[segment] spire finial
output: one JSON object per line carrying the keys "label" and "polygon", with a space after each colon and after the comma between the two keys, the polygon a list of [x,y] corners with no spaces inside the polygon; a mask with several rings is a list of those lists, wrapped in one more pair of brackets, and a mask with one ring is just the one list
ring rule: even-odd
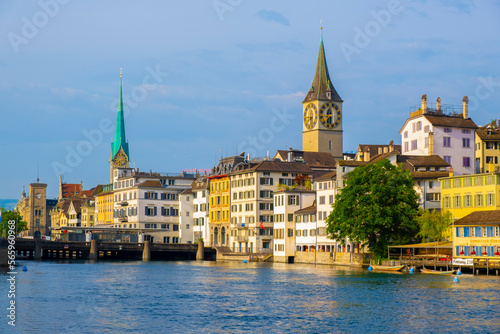
{"label": "spire finial", "polygon": [[322,28],[323,30],[322,24],[323,20],[321,18],[320,21],[320,28],[321,42],[323,41]]}
{"label": "spire finial", "polygon": [[120,68],[120,78],[122,78],[122,68]]}

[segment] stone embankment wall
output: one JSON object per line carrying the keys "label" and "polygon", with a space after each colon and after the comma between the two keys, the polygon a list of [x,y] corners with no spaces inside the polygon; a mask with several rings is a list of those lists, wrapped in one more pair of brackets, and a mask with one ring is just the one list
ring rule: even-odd
{"label": "stone embankment wall", "polygon": [[295,254],[295,263],[310,263],[323,264],[336,265],[359,266],[368,265],[371,258],[371,254],[365,253],[351,253],[331,252],[333,253],[325,252],[306,252],[296,251]]}

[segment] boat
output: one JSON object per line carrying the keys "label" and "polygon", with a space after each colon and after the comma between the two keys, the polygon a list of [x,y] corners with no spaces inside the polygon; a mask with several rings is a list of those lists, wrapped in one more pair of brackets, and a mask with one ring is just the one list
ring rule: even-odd
{"label": "boat", "polygon": [[420,269],[421,273],[428,274],[445,275],[451,275],[455,273],[455,270],[445,271],[432,270],[424,268],[422,268]]}
{"label": "boat", "polygon": [[401,270],[405,267],[404,265],[396,266],[389,266],[375,265],[371,265],[373,271],[383,271],[396,272]]}

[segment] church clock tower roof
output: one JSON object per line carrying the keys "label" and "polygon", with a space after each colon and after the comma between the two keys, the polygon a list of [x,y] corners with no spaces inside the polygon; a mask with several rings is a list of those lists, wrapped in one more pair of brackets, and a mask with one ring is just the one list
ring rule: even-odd
{"label": "church clock tower roof", "polygon": [[114,140],[111,144],[111,159],[112,161],[121,148],[126,155],[129,161],[130,160],[128,143],[126,139],[125,130],[125,126],[123,109],[122,88],[122,73],[120,69],[120,86],[118,107],[117,118],[115,132]]}
{"label": "church clock tower roof", "polygon": [[328,70],[324,48],[323,42],[322,27],[321,30],[321,34],[320,45],[317,63],[314,78],[311,84],[311,87],[305,98],[303,102],[308,102],[314,100],[319,100],[338,101],[342,102],[341,98],[333,86],[331,82]]}

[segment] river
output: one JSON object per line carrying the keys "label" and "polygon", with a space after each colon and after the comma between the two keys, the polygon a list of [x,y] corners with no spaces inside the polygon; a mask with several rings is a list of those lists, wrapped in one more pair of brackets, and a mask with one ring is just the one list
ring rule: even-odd
{"label": "river", "polygon": [[23,272],[19,266],[15,279],[15,327],[8,325],[9,287],[6,271],[2,272],[1,298],[3,312],[0,333],[92,333],[99,332],[122,333],[237,333],[241,332],[264,333],[298,332],[303,333],[355,333],[366,332],[385,333],[416,332],[421,333],[466,332],[500,333],[500,277],[461,275],[459,283],[453,283],[453,276],[370,273],[366,270],[321,265],[225,262],[163,262],[59,261],[22,261],[29,271]]}

